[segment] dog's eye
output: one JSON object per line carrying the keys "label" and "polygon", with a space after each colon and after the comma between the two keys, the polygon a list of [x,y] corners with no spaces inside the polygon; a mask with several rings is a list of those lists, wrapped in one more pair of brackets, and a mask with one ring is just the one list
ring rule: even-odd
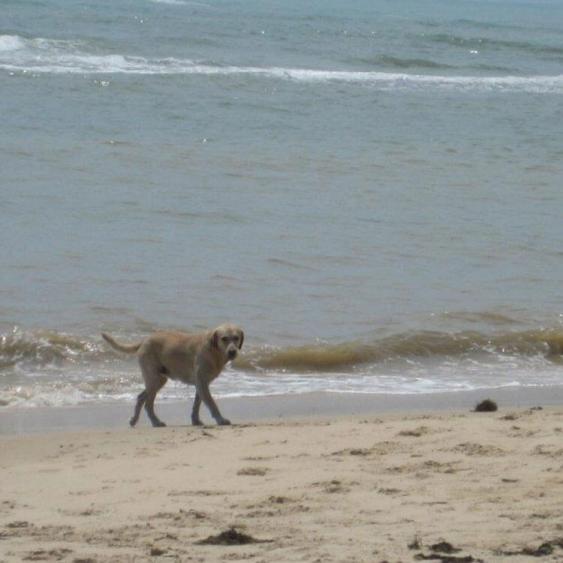
{"label": "dog's eye", "polygon": [[226,343],[229,341],[229,338],[225,336],[221,338],[222,341]]}

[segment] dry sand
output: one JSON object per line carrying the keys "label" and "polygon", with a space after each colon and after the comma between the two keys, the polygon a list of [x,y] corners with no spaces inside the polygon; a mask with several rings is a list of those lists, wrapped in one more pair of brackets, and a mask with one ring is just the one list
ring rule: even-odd
{"label": "dry sand", "polygon": [[[411,561],[430,558],[435,561],[563,561],[563,406],[539,409],[502,409],[493,413],[475,413],[470,411],[374,415],[349,417],[292,419],[221,427],[174,427],[51,432],[44,434],[0,436],[0,561],[164,561],[347,562]],[[258,540],[240,545],[207,545],[199,542],[233,528],[226,537],[232,541]]]}

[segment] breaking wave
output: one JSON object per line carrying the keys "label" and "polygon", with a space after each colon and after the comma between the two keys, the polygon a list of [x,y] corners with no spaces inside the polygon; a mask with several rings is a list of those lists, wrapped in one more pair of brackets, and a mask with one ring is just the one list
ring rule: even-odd
{"label": "breaking wave", "polygon": [[[432,331],[416,331],[403,333],[370,341],[354,341],[336,344],[308,344],[292,347],[279,347],[269,346],[249,348],[235,364],[236,369],[251,371],[255,370],[303,372],[352,372],[358,367],[394,361],[424,359],[463,358],[469,356],[477,358],[483,355],[520,357],[525,358],[540,356],[554,362],[559,362],[563,353],[563,329],[539,329],[525,331],[501,332],[489,335],[474,331],[451,333]],[[0,336],[0,372],[18,366],[25,366],[39,368],[50,365],[61,366],[65,364],[105,362],[115,357],[115,353],[108,349],[99,338],[80,338],[52,331],[23,331],[16,328],[10,333]]]}
{"label": "breaking wave", "polygon": [[244,367],[269,370],[288,370],[300,372],[324,372],[348,370],[364,365],[372,365],[384,362],[428,358],[459,358],[470,355],[504,355],[528,357],[540,355],[550,360],[558,361],[563,353],[563,330],[532,330],[530,331],[502,333],[494,335],[487,335],[476,332],[461,332],[452,334],[428,331],[399,334],[371,342],[353,342],[334,345],[311,345],[288,348],[256,350],[247,354]]}
{"label": "breaking wave", "polygon": [[14,328],[12,332],[0,336],[0,372],[10,368],[25,366],[33,366],[37,368],[48,366],[61,365],[68,362],[75,362],[97,356],[100,349],[94,344],[86,339],[82,339],[54,331],[44,330],[29,332]]}
{"label": "breaking wave", "polygon": [[[285,347],[263,346],[246,348],[244,354],[214,384],[214,392],[219,396],[260,396],[315,392],[410,394],[443,392],[516,386],[560,385],[563,360],[563,329],[500,332],[490,335],[471,331],[452,333],[425,331],[411,332],[365,341]],[[131,402],[143,386],[135,359],[109,349],[98,336],[85,338],[52,331],[26,331],[16,328],[0,337],[0,407],[60,406],[96,402]],[[170,381],[159,396],[163,400],[184,400],[190,393],[180,382]],[[121,341],[138,341],[139,335],[118,335]]]}
{"label": "breaking wave", "polygon": [[[310,69],[225,65],[213,64],[178,58],[155,58],[118,54],[101,54],[89,53],[82,42],[23,37],[15,35],[0,35],[0,69],[16,73],[48,74],[149,75],[198,75],[221,76],[249,76],[277,80],[318,83],[342,82],[362,84],[382,89],[402,89],[437,88],[473,91],[514,91],[540,93],[563,93],[563,75],[549,76],[465,76],[399,73],[372,71]],[[406,66],[413,65],[411,60]]]}

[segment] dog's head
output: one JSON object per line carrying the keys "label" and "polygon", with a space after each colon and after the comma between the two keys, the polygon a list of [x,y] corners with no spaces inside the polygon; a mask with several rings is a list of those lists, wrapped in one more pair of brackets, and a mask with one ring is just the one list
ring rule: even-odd
{"label": "dog's head", "polygon": [[242,347],[244,339],[244,332],[237,326],[229,324],[225,324],[218,327],[213,331],[211,339],[213,347],[219,350],[223,354],[227,361],[233,360],[237,357],[238,352]]}

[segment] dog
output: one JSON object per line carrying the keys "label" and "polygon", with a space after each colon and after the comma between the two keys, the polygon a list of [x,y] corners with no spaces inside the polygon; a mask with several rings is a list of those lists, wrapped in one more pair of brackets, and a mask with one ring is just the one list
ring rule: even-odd
{"label": "dog", "polygon": [[157,393],[169,379],[177,380],[196,386],[196,391],[191,416],[192,425],[203,425],[198,414],[203,400],[218,425],[229,425],[230,421],[222,416],[209,390],[210,383],[219,376],[226,363],[235,359],[243,345],[244,333],[239,327],[229,324],[224,324],[211,331],[195,334],[179,332],[157,332],[137,344],[125,345],[118,343],[108,334],[102,332],[102,337],[116,350],[137,355],[145,385],[145,390],[138,395],[133,417],[129,420],[132,427],[136,426],[143,404],[153,427],[167,426],[154,413],[154,403]]}

